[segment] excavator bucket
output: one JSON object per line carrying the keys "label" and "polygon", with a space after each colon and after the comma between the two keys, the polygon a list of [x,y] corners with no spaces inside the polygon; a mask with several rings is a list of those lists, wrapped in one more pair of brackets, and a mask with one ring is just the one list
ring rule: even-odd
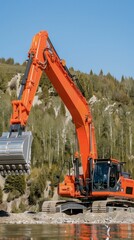
{"label": "excavator bucket", "polygon": [[4,176],[6,175],[15,174],[20,174],[27,173],[30,171],[31,151],[31,147],[33,136],[32,138],[32,134],[29,130],[28,132],[22,132],[22,134],[18,136],[18,132],[14,132],[10,133],[8,132],[4,132],[0,138],[0,174]]}

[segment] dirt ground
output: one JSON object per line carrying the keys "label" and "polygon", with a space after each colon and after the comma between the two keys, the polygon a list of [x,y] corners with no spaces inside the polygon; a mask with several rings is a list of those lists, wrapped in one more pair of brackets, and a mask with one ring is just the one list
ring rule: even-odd
{"label": "dirt ground", "polygon": [[24,213],[16,213],[18,214],[12,213],[7,214],[9,213],[2,211],[4,212],[0,212],[0,223],[9,224],[66,224],[64,223],[73,224],[112,224],[116,223],[119,224],[121,223],[134,224],[134,212],[130,212],[120,211],[108,213],[92,213],[87,211],[86,213],[82,213],[75,215],[70,215],[72,216],[67,215],[64,213],[55,213],[53,214],[41,212],[35,213],[26,212]]}

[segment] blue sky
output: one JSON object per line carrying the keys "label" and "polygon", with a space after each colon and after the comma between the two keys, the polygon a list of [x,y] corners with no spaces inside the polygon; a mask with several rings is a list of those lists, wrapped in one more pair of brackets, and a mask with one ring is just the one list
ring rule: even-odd
{"label": "blue sky", "polygon": [[98,74],[102,68],[104,74],[110,73],[119,80],[123,75],[127,77],[134,77],[134,0],[52,0],[4,0],[0,0],[0,15],[1,19],[0,24],[0,57],[8,58],[11,57],[17,62],[23,63],[27,59],[27,55],[31,42],[33,36],[41,30],[47,30],[50,38],[60,57],[66,60],[67,66],[83,72],[89,73],[92,68],[94,73]]}

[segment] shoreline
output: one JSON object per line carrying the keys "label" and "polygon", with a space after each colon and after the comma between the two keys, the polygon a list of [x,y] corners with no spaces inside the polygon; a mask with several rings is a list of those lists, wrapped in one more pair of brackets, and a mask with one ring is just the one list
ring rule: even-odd
{"label": "shoreline", "polygon": [[68,215],[64,213],[54,213],[54,214],[42,212],[32,213],[27,212],[21,213],[6,213],[10,215],[8,216],[4,215],[4,214],[0,216],[0,223],[3,224],[107,224],[105,225],[114,224],[134,224],[134,212],[129,212],[121,211],[106,213],[92,213],[87,211],[86,213],[82,213],[75,215]]}

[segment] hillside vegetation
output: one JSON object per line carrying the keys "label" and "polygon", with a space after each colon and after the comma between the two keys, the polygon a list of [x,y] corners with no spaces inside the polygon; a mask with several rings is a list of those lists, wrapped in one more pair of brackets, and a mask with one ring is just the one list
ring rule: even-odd
{"label": "hillside vegetation", "polygon": [[[35,204],[41,202],[44,197],[43,192],[45,188],[47,179],[48,180],[55,184],[57,180],[55,176],[60,174],[62,179],[69,162],[72,163],[73,155],[77,147],[74,126],[70,115],[51,84],[44,73],[43,74],[40,83],[39,90],[37,94],[38,98],[32,109],[28,123],[27,129],[32,131],[34,139],[32,146],[32,171],[30,176],[26,179],[29,184],[29,204]],[[134,79],[130,77],[122,77],[121,81],[116,80],[110,73],[104,75],[102,69],[99,75],[94,74],[92,70],[87,74],[70,68],[70,72],[78,78],[82,88],[81,90],[90,105],[95,126],[98,152],[99,157],[107,158],[110,157],[116,158],[126,163],[125,170],[130,172],[134,178],[134,94]],[[0,112],[0,136],[3,131],[9,131],[9,123],[11,112],[11,100],[17,97],[17,84],[15,76],[19,73],[21,77],[25,70],[25,65],[14,64],[14,61],[9,61],[0,59],[0,97],[1,101]],[[6,181],[6,192],[19,191],[14,183],[12,187],[13,177],[8,177]],[[24,187],[17,196],[24,193],[26,187],[23,183]],[[50,197],[52,196],[52,192],[50,192]]]}

